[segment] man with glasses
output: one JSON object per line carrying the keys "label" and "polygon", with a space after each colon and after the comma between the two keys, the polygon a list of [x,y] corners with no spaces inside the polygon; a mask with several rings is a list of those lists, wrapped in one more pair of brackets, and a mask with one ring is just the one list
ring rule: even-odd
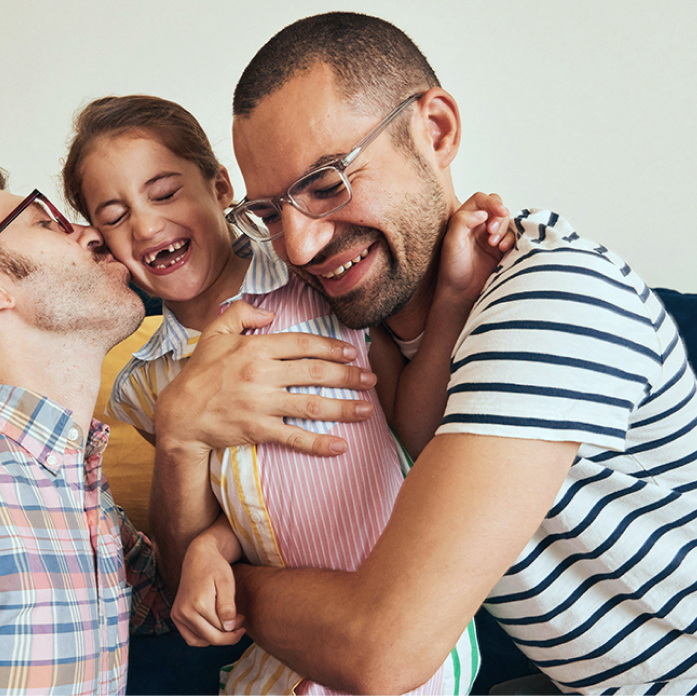
{"label": "man with glasses", "polygon": [[100,468],[108,433],[106,426],[91,419],[98,392],[101,364],[108,349],[138,328],[143,316],[142,302],[128,287],[129,272],[108,253],[98,232],[90,227],[71,224],[39,190],[22,199],[5,191],[5,177],[0,173],[0,464],[0,691],[16,693],[115,694],[125,692],[131,602],[134,608],[131,630],[145,632],[167,630],[169,604],[161,590],[149,541],[135,530],[115,505]]}
{"label": "man with glasses", "polygon": [[[601,245],[581,239],[566,221],[550,211],[522,211],[515,218],[519,241],[487,283],[456,346],[444,422],[407,477],[386,530],[366,562],[354,573],[235,566],[237,605],[253,638],[281,660],[314,681],[351,692],[401,693],[428,680],[483,601],[519,646],[563,691],[597,693],[693,693],[697,687],[695,555],[697,551],[697,402],[694,377],[675,327],[658,300],[629,267]],[[382,323],[400,340],[417,341],[428,318],[440,243],[448,218],[459,207],[449,169],[460,141],[458,105],[440,86],[425,58],[402,32],[382,20],[346,13],[332,13],[298,21],[268,41],[245,70],[235,92],[233,139],[248,195],[230,216],[247,234],[269,241],[294,272],[322,293],[344,324],[357,328]],[[185,495],[186,477],[168,470],[164,497]],[[210,631],[209,642],[233,641],[222,632]]]}

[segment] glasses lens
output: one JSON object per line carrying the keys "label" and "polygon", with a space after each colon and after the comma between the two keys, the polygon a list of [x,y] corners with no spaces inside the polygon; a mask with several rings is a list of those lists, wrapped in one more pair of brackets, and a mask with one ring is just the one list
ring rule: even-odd
{"label": "glasses lens", "polygon": [[63,215],[43,194],[39,194],[34,202],[45,212],[46,216],[54,221],[60,228],[64,232],[68,234],[73,233],[73,228],[72,226]]}
{"label": "glasses lens", "polygon": [[348,181],[341,171],[332,166],[328,166],[313,171],[293,184],[287,193],[298,208],[314,217],[322,217],[330,214],[347,204],[352,196]]}
{"label": "glasses lens", "polygon": [[261,241],[267,241],[281,233],[280,224],[280,215],[275,207],[267,202],[259,201],[252,201],[235,208],[228,216],[228,221],[235,225],[241,232],[254,239]]}

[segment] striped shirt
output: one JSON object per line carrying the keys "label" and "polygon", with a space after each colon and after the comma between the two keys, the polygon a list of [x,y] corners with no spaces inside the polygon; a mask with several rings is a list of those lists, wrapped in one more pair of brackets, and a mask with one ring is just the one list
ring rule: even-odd
{"label": "striped shirt", "polygon": [[520,647],[565,692],[621,694],[697,693],[697,404],[695,380],[675,325],[657,298],[622,260],[602,246],[579,237],[565,220],[548,211],[525,211],[517,215],[518,242],[488,281],[454,350],[446,414],[438,433],[477,433],[486,435],[581,443],[577,456],[552,507],[519,558],[489,594],[486,606]]}
{"label": "striped shirt", "polygon": [[129,524],[122,510],[116,507],[101,469],[102,453],[108,440],[108,426],[93,420],[87,442],[67,411],[46,398],[17,387],[0,385],[0,693],[47,694],[120,694],[125,692],[130,616],[132,632],[166,632],[169,608],[156,578],[154,556],[149,541]]}
{"label": "striped shirt", "polygon": [[[404,475],[400,449],[389,431],[374,390],[360,395],[373,403],[376,414],[365,423],[325,423],[302,421],[297,424],[320,433],[330,430],[348,441],[348,453],[328,459],[295,452],[276,445],[242,446],[214,452],[211,457],[211,485],[250,563],[280,567],[318,567],[353,571],[365,560],[388,520]],[[368,367],[366,340],[363,331],[350,330],[340,324],[321,296],[294,276],[290,277],[268,246],[255,245],[253,258],[238,298],[275,313],[274,322],[256,333],[291,331],[312,333],[350,341],[359,351],[358,365]],[[153,406],[160,391],[178,372],[195,345],[195,333],[177,326],[180,359],[174,359],[174,350],[153,347],[173,346],[175,318],[167,309],[162,328],[126,367],[117,380],[109,407],[114,414],[152,433]],[[333,693],[324,687],[305,679],[254,644],[230,670],[222,672],[225,693]],[[468,693],[478,666],[478,652],[471,624],[443,667],[416,694]],[[302,388],[335,398],[357,398],[353,391]]]}

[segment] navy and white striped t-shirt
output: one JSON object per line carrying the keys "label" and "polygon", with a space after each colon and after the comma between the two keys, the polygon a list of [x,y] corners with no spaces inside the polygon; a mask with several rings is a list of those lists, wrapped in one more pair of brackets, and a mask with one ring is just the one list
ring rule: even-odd
{"label": "navy and white striped t-shirt", "polygon": [[657,298],[625,263],[599,244],[580,238],[565,220],[548,211],[524,211],[517,215],[518,242],[489,280],[455,348],[446,414],[438,433],[466,433],[582,443],[576,459],[549,513],[514,565],[492,590],[486,604],[521,649],[566,692],[639,694],[650,693],[697,693],[697,406],[695,380],[674,323]]}

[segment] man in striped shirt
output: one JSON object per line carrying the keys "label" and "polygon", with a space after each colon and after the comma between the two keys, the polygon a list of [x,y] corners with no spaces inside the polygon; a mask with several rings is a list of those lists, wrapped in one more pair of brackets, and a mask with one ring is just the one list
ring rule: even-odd
{"label": "man in striped shirt", "polygon": [[169,602],[161,590],[151,544],[129,524],[122,511],[116,507],[100,466],[109,429],[91,417],[99,387],[101,363],[108,349],[136,329],[143,317],[142,303],[128,287],[129,272],[108,253],[98,232],[90,227],[70,224],[38,190],[23,199],[4,190],[4,178],[0,171],[0,693],[51,694],[118,694],[125,693],[129,627],[135,632],[160,632],[168,630]]}
{"label": "man in striped shirt", "polygon": [[[528,656],[565,692],[622,694],[697,693],[697,584],[697,404],[695,380],[675,326],[656,297],[629,267],[603,246],[579,237],[567,222],[550,211],[523,211],[516,216],[517,244],[488,281],[456,344],[444,422],[405,480],[386,530],[364,564],[354,573],[236,566],[238,610],[247,617],[247,629],[260,644],[299,672],[338,689],[384,693],[410,690],[430,677],[483,601]],[[381,20],[347,13],[333,13],[298,21],[268,41],[245,71],[235,92],[233,138],[247,190],[245,210],[265,212],[276,251],[297,274],[323,293],[343,323],[355,327],[384,322],[401,340],[415,339],[424,328],[435,281],[432,265],[448,218],[458,207],[449,170],[461,133],[457,105],[440,86],[421,53],[400,31]],[[343,172],[353,193],[327,216],[308,216],[292,197],[327,165]],[[417,99],[394,126],[393,137],[371,143],[370,155],[344,156],[385,111],[413,95]],[[417,220],[401,214],[427,190],[438,202]],[[466,274],[468,250],[463,250],[462,269]],[[347,268],[344,260],[363,259]],[[214,429],[232,433],[227,424]]]}

